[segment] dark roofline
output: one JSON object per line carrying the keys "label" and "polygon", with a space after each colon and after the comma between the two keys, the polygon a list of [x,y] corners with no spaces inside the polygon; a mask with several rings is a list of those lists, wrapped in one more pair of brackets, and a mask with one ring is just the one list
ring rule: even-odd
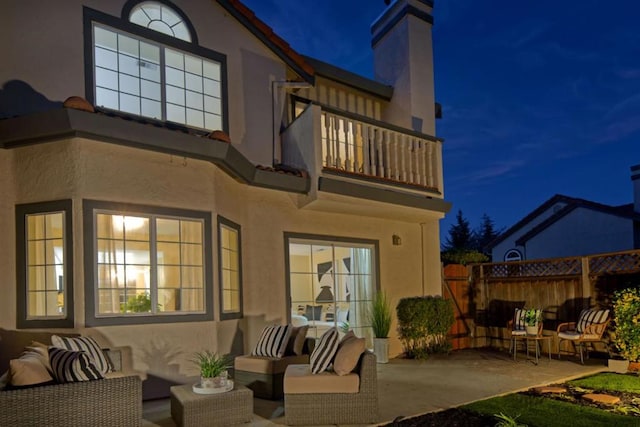
{"label": "dark roofline", "polygon": [[231,144],[176,130],[150,122],[146,124],[140,121],[125,119],[117,115],[109,115],[62,108],[15,118],[0,120],[0,148],[9,149],[27,145],[43,143],[79,137],[135,148],[206,161],[214,164],[238,181],[253,186],[303,194],[307,194],[310,187],[310,180],[308,176],[299,176],[258,169]]}
{"label": "dark roofline", "polygon": [[330,64],[308,56],[303,55],[304,60],[311,65],[315,70],[317,75],[321,75],[330,79],[354,88],[391,101],[393,93],[393,87],[381,83],[376,81],[351,72]]}
{"label": "dark roofline", "polygon": [[315,72],[312,66],[307,63],[301,55],[291,48],[288,43],[274,32],[273,29],[257,17],[254,12],[238,0],[217,0],[217,2],[279,57],[308,83],[314,84],[315,76]]}
{"label": "dark roofline", "polygon": [[606,205],[582,199],[556,194],[503,233],[487,245],[487,248],[492,249],[512,235],[517,231],[533,220],[556,203],[561,202],[568,203],[565,207],[534,227],[518,239],[516,243],[520,245],[533,237],[577,208],[584,208],[634,220],[640,219],[640,215],[638,215],[629,210],[629,205],[615,206]]}

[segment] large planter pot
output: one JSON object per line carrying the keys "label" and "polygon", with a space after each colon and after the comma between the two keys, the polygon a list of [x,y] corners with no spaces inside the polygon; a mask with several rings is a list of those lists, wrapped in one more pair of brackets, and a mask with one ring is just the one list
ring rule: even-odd
{"label": "large planter pot", "polygon": [[636,361],[632,362],[629,362],[628,369],[628,371],[635,372],[639,372],[640,374],[640,361]]}
{"label": "large planter pot", "polygon": [[388,363],[389,339],[387,338],[373,338],[374,346],[374,353],[376,357],[377,363]]}
{"label": "large planter pot", "polygon": [[619,373],[626,373],[629,367],[629,362],[628,360],[620,359],[609,359],[608,362],[608,367],[609,371]]}

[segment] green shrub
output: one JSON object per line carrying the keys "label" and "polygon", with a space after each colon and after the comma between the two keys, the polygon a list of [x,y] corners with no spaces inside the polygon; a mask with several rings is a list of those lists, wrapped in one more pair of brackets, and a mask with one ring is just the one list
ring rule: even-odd
{"label": "green shrub", "polygon": [[441,260],[444,265],[454,264],[458,264],[465,265],[479,263],[489,262],[490,260],[488,256],[482,253],[475,250],[459,249],[454,249],[450,250],[441,252]]}
{"label": "green shrub", "polygon": [[447,353],[451,347],[447,337],[449,331],[455,320],[453,307],[450,301],[438,296],[427,296],[425,297],[413,297],[401,299],[397,307],[398,328],[399,336],[405,350],[405,354],[408,358],[423,359],[434,353]]}
{"label": "green shrub", "polygon": [[614,296],[614,309],[615,333],[614,342],[621,356],[630,361],[640,361],[640,288],[628,288],[621,291],[616,292]]}

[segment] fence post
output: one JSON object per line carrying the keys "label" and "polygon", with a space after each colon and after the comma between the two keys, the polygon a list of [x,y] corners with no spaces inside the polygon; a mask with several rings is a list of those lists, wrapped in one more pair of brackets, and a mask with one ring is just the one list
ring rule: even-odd
{"label": "fence post", "polygon": [[581,277],[582,285],[582,298],[588,298],[591,303],[591,287],[589,265],[589,257],[581,257],[581,269],[582,273]]}

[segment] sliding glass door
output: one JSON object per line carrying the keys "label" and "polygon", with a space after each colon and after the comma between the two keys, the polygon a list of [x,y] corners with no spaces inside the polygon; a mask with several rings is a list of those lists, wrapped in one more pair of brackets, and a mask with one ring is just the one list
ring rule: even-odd
{"label": "sliding glass door", "polygon": [[372,346],[372,334],[367,314],[376,289],[377,259],[375,242],[329,240],[290,236],[287,239],[288,262],[289,297],[291,304],[291,320],[294,325],[309,325],[308,336],[318,337],[329,328],[336,327],[343,333],[352,329],[356,335],[367,339],[368,346]]}

